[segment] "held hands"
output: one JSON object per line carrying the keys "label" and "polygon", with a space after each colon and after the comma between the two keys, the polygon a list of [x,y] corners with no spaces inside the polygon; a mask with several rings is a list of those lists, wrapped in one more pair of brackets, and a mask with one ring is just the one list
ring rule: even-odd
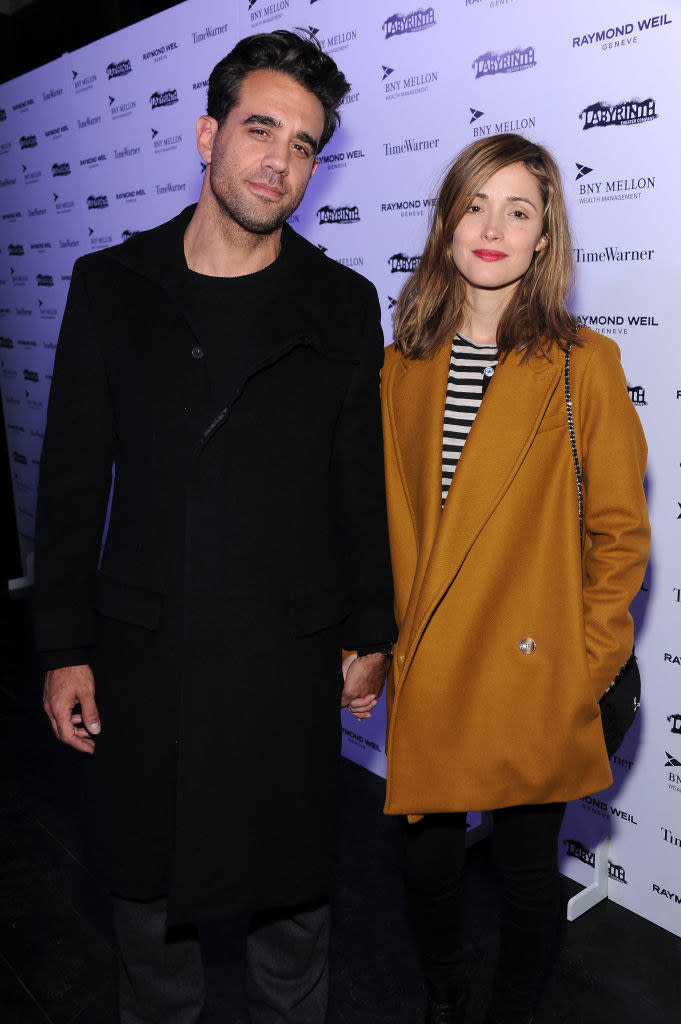
{"label": "held hands", "polygon": [[341,707],[347,707],[358,721],[371,717],[371,712],[376,705],[383,689],[386,675],[391,659],[382,653],[371,653],[358,658],[356,654],[348,655],[342,662],[344,685],[341,701]]}
{"label": "held hands", "polygon": [[[50,720],[55,735],[63,742],[79,751],[93,754],[95,746],[94,736],[101,732],[99,716],[94,697],[94,678],[91,668],[87,665],[77,665],[51,670],[46,673],[43,697],[43,707]],[[74,709],[80,704],[80,712]]]}

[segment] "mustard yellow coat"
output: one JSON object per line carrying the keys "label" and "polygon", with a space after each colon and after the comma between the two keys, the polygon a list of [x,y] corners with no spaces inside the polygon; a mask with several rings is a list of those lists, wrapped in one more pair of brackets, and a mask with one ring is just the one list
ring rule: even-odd
{"label": "mustard yellow coat", "polygon": [[[649,549],[649,525],[643,486],[647,448],[639,418],[630,400],[616,343],[594,332],[582,330],[582,346],[573,346],[571,368],[574,421],[584,483],[585,556],[580,550],[577,492],[565,407],[563,353],[555,347],[550,359],[535,357],[525,364],[514,351],[495,371],[464,447],[445,506],[441,511],[442,432],[450,347],[446,344],[429,360],[406,360],[392,345],[386,352],[382,388],[388,512],[399,638],[387,687],[388,724],[386,812],[410,814],[491,809],[520,804],[571,800],[606,787],[612,781],[597,702],[631,652],[634,626],[627,608],[641,585]],[[529,638],[537,647],[525,654],[520,643]]]}

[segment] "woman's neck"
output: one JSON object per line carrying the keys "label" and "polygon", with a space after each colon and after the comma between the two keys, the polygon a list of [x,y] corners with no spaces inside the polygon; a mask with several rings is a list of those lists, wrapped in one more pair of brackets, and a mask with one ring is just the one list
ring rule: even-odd
{"label": "woman's neck", "polygon": [[498,325],[514,288],[484,289],[475,289],[468,286],[465,318],[460,331],[475,344],[481,346],[492,346],[496,345]]}

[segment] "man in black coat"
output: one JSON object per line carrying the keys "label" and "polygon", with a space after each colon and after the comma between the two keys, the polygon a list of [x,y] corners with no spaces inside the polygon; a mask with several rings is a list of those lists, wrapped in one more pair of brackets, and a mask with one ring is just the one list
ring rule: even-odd
{"label": "man in black coat", "polygon": [[[88,820],[91,847],[112,891],[121,958],[121,1021],[196,1022],[204,997],[199,942],[183,927],[209,917],[249,914],[248,995],[253,1024],[322,1024],[327,992],[328,891],[340,733],[338,704],[365,718],[379,697],[395,632],[385,515],[378,391],[382,347],[377,296],[369,282],[325,257],[284,223],[301,201],[321,150],[338,123],[337,109],[349,86],[333,61],[312,42],[283,31],[243,39],[209,76],[208,113],[197,121],[197,143],[207,168],[199,203],[166,224],[76,262],[56,356],[39,488],[35,601],[37,640],[46,673],[44,704],[59,739],[87,754]],[[341,672],[341,647],[360,655]]]}

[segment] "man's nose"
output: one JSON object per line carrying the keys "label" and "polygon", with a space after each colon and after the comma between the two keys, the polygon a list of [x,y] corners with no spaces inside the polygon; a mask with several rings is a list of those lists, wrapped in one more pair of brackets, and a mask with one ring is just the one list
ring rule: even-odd
{"label": "man's nose", "polygon": [[290,156],[288,143],[282,140],[275,139],[271,139],[263,156],[263,165],[277,174],[284,174],[288,173]]}

